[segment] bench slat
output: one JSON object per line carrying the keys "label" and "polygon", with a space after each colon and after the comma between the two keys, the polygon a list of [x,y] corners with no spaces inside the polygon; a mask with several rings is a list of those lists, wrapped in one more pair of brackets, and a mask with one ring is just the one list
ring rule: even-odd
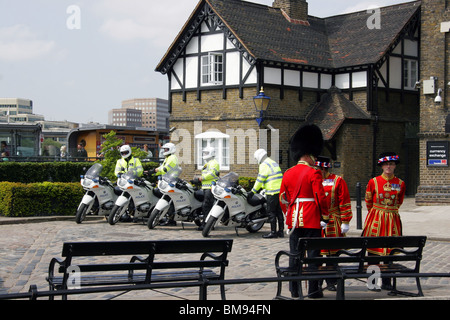
{"label": "bench slat", "polygon": [[[127,274],[99,275],[88,275],[80,278],[80,286],[99,286],[108,285],[131,284],[144,284],[147,276],[143,273],[134,273],[131,277]],[[151,282],[167,282],[184,281],[197,280],[200,278],[200,273],[192,271],[186,271],[182,272],[157,272],[153,273]],[[202,271],[201,275],[209,279],[217,279],[220,275],[211,270],[206,269]],[[52,283],[57,286],[62,286],[64,278],[59,276],[52,279]]]}
{"label": "bench slat", "polygon": [[[369,266],[377,265],[381,274],[412,274],[417,275],[419,272],[422,253],[426,240],[426,236],[402,236],[400,237],[357,237],[325,238],[300,238],[298,244],[298,253],[294,254],[286,251],[281,251],[276,255],[275,264],[278,277],[289,276],[310,276],[312,280],[322,276],[336,276],[338,283],[337,298],[344,298],[344,281],[348,278],[368,278],[373,274],[367,270]],[[307,252],[310,250],[339,250],[337,256],[330,256],[308,257]],[[371,248],[389,248],[393,249],[390,255],[385,256],[373,255],[368,255],[367,250]],[[280,265],[283,257],[297,260],[299,266],[295,267]],[[415,276],[419,295],[423,296],[419,277]],[[281,297],[281,282],[278,282],[277,297]],[[408,267],[398,262],[408,262],[413,263],[414,267]],[[394,275],[394,291],[396,291],[396,279]],[[316,268],[308,268],[304,266],[316,265]],[[334,266],[323,266],[323,264],[334,264]]]}
{"label": "bench slat", "polygon": [[[48,280],[51,290],[66,288],[64,282],[68,277],[67,271],[69,267],[77,266],[81,274],[80,279],[82,286],[114,285],[123,284],[134,284],[148,282],[175,282],[189,280],[198,280],[204,277],[211,279],[223,279],[225,268],[228,264],[227,254],[231,251],[233,240],[225,239],[204,239],[200,240],[172,240],[138,241],[94,242],[69,242],[63,244],[62,257],[67,258],[63,261],[55,258],[50,262]],[[96,256],[128,256],[132,259],[127,263],[91,263],[83,262],[77,265],[74,258],[79,257],[94,257]],[[181,254],[200,254],[197,260],[184,258]],[[199,287],[200,293],[200,298],[206,298],[206,289]],[[130,271],[126,274],[108,274],[108,272],[117,272],[119,271]],[[224,286],[221,286],[222,299],[225,299],[225,293]],[[162,260],[166,255],[173,255],[170,259]],[[144,273],[135,273],[139,270],[148,270]],[[60,275],[54,274],[56,268]],[[171,269],[177,269],[177,271],[167,271]],[[217,272],[209,269],[216,268]],[[101,273],[96,276],[93,272]]]}

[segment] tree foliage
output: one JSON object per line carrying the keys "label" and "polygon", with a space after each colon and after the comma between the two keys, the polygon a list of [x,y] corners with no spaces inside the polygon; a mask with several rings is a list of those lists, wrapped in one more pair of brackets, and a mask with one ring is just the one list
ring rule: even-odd
{"label": "tree foliage", "polygon": [[[118,138],[115,131],[112,131],[109,133],[102,136],[105,140],[101,146],[101,150],[100,151],[103,156],[103,158],[100,163],[101,163],[103,167],[102,176],[108,177],[112,181],[118,180],[114,173],[115,167],[117,162],[121,157],[119,149],[123,144],[123,140]],[[132,147],[132,155],[140,159],[145,158],[146,152],[135,147]]]}

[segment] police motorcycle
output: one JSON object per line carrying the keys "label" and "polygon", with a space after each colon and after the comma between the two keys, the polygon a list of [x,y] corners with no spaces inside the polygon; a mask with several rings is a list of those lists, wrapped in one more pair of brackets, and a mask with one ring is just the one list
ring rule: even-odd
{"label": "police motorcycle", "polygon": [[194,188],[191,184],[186,181],[179,178],[182,172],[181,167],[176,166],[165,174],[159,177],[158,188],[163,195],[154,208],[149,217],[147,225],[149,229],[154,229],[160,222],[166,213],[170,214],[174,214],[173,220],[181,222],[193,222],[199,227],[202,223],[202,204],[204,197],[203,190]]}
{"label": "police motorcycle", "polygon": [[238,234],[237,228],[244,228],[252,234],[260,230],[268,219],[266,207],[267,207],[266,201],[264,193],[259,194],[247,193],[242,187],[238,185],[239,176],[235,172],[231,172],[218,180],[217,183],[213,183],[212,192],[214,196],[217,200],[206,218],[204,227],[201,234],[205,237],[208,237],[212,229],[218,225],[222,225],[231,227],[235,227],[236,234]]}
{"label": "police motorcycle", "polygon": [[122,193],[117,199],[108,218],[109,225],[114,225],[127,215],[132,213],[134,210],[134,219],[137,220],[147,218],[151,210],[159,200],[160,195],[157,190],[151,183],[143,178],[138,177],[136,170],[132,169],[118,177],[117,185],[120,189]]}
{"label": "police motorcycle", "polygon": [[76,216],[76,223],[81,224],[84,220],[87,214],[94,214],[108,216],[118,196],[115,192],[113,184],[106,178],[100,176],[103,167],[100,163],[96,163],[92,166],[91,166],[85,174],[81,176],[81,185],[86,192],[81,201],[77,209]]}

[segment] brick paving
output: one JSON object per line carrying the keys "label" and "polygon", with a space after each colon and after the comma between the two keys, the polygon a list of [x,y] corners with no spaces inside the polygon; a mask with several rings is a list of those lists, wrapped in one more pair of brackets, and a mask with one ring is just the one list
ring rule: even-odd
{"label": "brick paving", "polygon": [[[138,223],[120,223],[111,227],[105,220],[91,219],[78,226],[72,218],[59,221],[50,221],[35,223],[0,225],[0,240],[2,244],[0,248],[0,294],[24,292],[28,292],[30,285],[37,285],[38,290],[49,290],[45,279],[48,272],[48,265],[53,257],[60,257],[63,242],[71,241],[118,241],[141,240],[186,239],[203,239],[200,232],[195,230],[196,226],[188,223],[184,225],[184,231],[181,225],[174,227],[158,227],[150,231],[146,225]],[[288,238],[270,239],[262,239],[261,235],[268,231],[267,224],[259,233],[251,234],[244,229],[239,229],[239,237],[232,228],[219,227],[211,232],[211,238],[230,238],[234,240],[232,251],[229,256],[230,264],[226,272],[226,279],[276,276],[274,266],[274,259],[278,250],[288,250]],[[450,241],[440,240],[428,240],[424,253],[421,272],[448,272],[450,268]],[[227,286],[227,298],[249,300],[271,300],[276,294],[276,283],[258,283],[256,284],[243,284]],[[116,299],[198,299],[198,288],[175,288],[157,290],[135,291],[121,295]],[[425,297],[432,299],[447,299],[450,295],[450,278],[423,278],[422,283]],[[378,293],[368,292],[365,288],[365,284],[355,280],[346,281],[346,299],[378,299],[389,298],[385,292]],[[104,300],[116,297],[119,293],[113,292],[70,297],[70,299],[93,299]],[[398,279],[398,285],[400,289],[415,291],[415,281],[411,279]],[[210,287],[208,291],[210,299],[219,299],[219,291],[217,287]],[[335,299],[335,292],[325,292],[325,298]]]}

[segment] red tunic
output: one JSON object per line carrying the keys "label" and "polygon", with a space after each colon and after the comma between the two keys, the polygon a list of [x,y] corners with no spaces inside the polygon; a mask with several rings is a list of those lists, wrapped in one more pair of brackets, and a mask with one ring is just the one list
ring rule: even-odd
{"label": "red tunic", "polygon": [[326,204],[326,199],[322,184],[322,177],[321,172],[308,165],[306,162],[300,161],[298,165],[286,171],[283,177],[280,192],[280,205],[285,216],[288,229],[297,228],[303,228],[320,229],[320,224],[321,218],[328,221],[328,208]]}
{"label": "red tunic", "polygon": [[[349,223],[352,218],[351,200],[347,184],[343,178],[334,174],[329,174],[323,181],[323,185],[326,197],[328,209],[329,209],[329,221],[322,233],[324,237],[346,237],[341,231],[341,226],[342,222]],[[333,250],[329,252],[322,251],[322,254],[333,254],[337,252],[337,250]]]}
{"label": "red tunic", "polygon": [[[389,179],[383,175],[381,175],[369,181],[366,191],[365,199],[368,212],[365,222],[363,233],[364,237],[389,236],[402,236],[402,227],[400,217],[398,210],[403,202],[405,194],[405,183],[400,179],[396,177]],[[367,249],[369,252],[380,255],[388,255],[392,249],[380,248]]]}

